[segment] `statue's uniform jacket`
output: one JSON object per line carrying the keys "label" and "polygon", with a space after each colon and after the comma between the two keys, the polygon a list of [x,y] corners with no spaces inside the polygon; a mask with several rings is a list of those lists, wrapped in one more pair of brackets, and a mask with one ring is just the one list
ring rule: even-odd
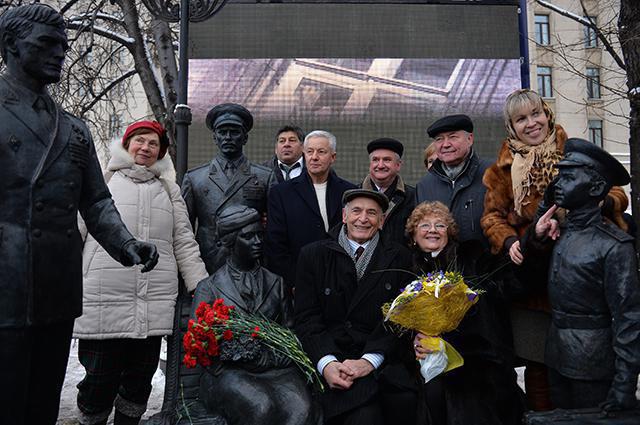
{"label": "statue's uniform jacket", "polygon": [[[549,294],[552,310],[552,321],[546,345],[545,362],[564,376],[575,379],[598,380],[613,379],[612,387],[626,393],[635,393],[635,385],[640,368],[640,294],[633,242],[633,238],[615,226],[604,222],[598,212],[589,211],[584,217],[572,218],[561,230],[561,235],[550,253],[551,257],[548,270]],[[545,245],[534,240],[530,229],[525,240],[525,258],[542,259]],[[531,261],[522,272],[533,269],[546,270],[545,266],[535,265],[536,261]]]}
{"label": "statue's uniform jacket", "polygon": [[196,229],[196,240],[200,247],[201,256],[210,274],[214,273],[225,261],[220,254],[221,249],[216,232],[216,215],[226,207],[233,204],[245,205],[255,209],[261,213],[266,213],[267,207],[267,194],[270,187],[276,183],[272,171],[266,167],[250,163],[246,158],[239,166],[237,171],[231,180],[227,178],[215,158],[210,163],[191,170],[185,175],[182,185],[182,194],[185,201],[193,228]]}
{"label": "statue's uniform jacket", "polygon": [[82,309],[82,254],[83,242],[77,226],[77,212],[81,213],[89,230],[113,258],[119,261],[124,242],[133,238],[122,224],[102,175],[91,136],[84,122],[59,109],[57,134],[46,134],[35,124],[40,121],[31,106],[25,104],[4,79],[0,79],[0,196],[3,202],[0,212],[0,328],[15,328],[61,322],[80,316]]}

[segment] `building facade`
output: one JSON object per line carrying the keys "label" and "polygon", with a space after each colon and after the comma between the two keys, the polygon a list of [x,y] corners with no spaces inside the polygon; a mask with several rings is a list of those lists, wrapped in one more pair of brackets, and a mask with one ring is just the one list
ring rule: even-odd
{"label": "building facade", "polygon": [[[595,31],[576,21],[540,5],[534,0],[527,0],[528,39],[531,88],[543,96],[556,113],[558,122],[565,128],[569,136],[585,138],[597,144],[616,156],[625,165],[629,165],[629,103],[625,96],[627,89],[624,73],[603,46]],[[553,0],[553,4],[577,16],[591,20],[614,42],[613,46],[619,51],[619,44],[616,37],[619,2],[612,0]]]}

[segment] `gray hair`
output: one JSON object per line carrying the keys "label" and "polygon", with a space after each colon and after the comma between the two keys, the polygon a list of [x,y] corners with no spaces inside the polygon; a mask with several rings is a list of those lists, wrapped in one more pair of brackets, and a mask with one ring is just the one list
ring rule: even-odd
{"label": "gray hair", "polygon": [[314,138],[321,137],[327,139],[329,142],[330,148],[332,152],[336,152],[337,141],[335,136],[331,133],[327,131],[321,130],[314,130],[305,137],[303,146],[306,147],[309,139]]}
{"label": "gray hair", "polygon": [[[397,163],[398,162],[402,162],[402,160],[400,156],[397,152],[393,152],[393,156]],[[372,151],[369,155],[369,160],[371,161],[373,154],[373,152]]]}

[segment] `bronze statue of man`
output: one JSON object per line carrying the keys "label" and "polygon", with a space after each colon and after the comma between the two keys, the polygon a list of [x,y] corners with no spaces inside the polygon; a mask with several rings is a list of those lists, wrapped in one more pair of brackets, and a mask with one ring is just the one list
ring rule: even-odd
{"label": "bronze statue of man", "polygon": [[[255,355],[240,355],[236,348],[231,356],[225,350],[233,350],[233,344],[224,343],[221,347],[221,355],[201,378],[200,397],[209,412],[222,415],[229,423],[240,423],[270,425],[310,425],[318,423],[318,410],[312,408],[310,390],[298,368],[287,358],[263,346]],[[233,205],[224,209],[218,216],[218,233],[229,254],[224,265],[213,275],[199,283],[194,296],[192,311],[196,310],[201,302],[211,303],[220,298],[240,311],[261,316],[286,326],[292,326],[292,306],[281,277],[260,266],[259,260],[262,255],[264,230],[261,221],[261,215],[254,209],[239,205]],[[246,344],[241,352],[246,353]]]}
{"label": "bronze statue of man", "polygon": [[188,171],[182,183],[182,193],[187,206],[192,225],[196,232],[196,239],[200,246],[201,256],[210,274],[214,273],[225,261],[225,251],[221,246],[216,230],[217,215],[227,206],[235,204],[245,205],[255,209],[261,214],[266,214],[266,204],[268,190],[276,182],[271,170],[266,167],[249,162],[243,153],[243,146],[248,142],[248,134],[253,125],[253,117],[247,109],[237,104],[228,103],[215,106],[207,114],[206,125],[213,133],[213,138],[218,148],[218,154],[209,163]]}
{"label": "bronze statue of man", "polygon": [[143,272],[153,269],[159,257],[154,245],[135,240],[122,222],[103,178],[89,130],[81,120],[64,111],[48,94],[46,86],[59,81],[68,44],[63,17],[48,5],[36,4],[8,8],[0,17],[0,51],[7,68],[0,76],[0,194],[3,203],[0,212],[0,330],[0,423],[22,425],[40,424],[55,425],[58,414],[60,394],[65,374],[74,320],[82,311],[82,254],[83,242],[77,227],[77,213],[81,214],[90,232],[114,259],[125,265],[144,264]]}

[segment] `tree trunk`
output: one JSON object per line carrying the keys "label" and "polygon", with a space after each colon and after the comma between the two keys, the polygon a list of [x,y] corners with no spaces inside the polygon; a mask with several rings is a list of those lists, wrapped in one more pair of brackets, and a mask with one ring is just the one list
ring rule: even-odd
{"label": "tree trunk", "polygon": [[128,36],[135,41],[129,48],[134,60],[134,65],[143,86],[150,106],[156,119],[161,121],[165,116],[167,110],[162,97],[159,85],[152,70],[151,62],[143,35],[139,25],[139,17],[135,0],[116,0],[123,12],[123,20]]}
{"label": "tree trunk", "polygon": [[[633,217],[636,228],[640,231],[640,146],[637,145],[640,141],[640,3],[636,0],[620,0],[620,13],[618,23],[621,48],[626,66],[628,93],[630,104],[630,120],[629,124],[630,136],[629,140],[631,169],[631,200]],[[640,249],[640,238],[636,238],[636,251]]]}
{"label": "tree trunk", "polygon": [[174,110],[177,102],[177,90],[176,85],[178,78],[178,71],[173,39],[171,31],[167,22],[157,18],[152,18],[151,27],[158,56],[158,61],[163,85],[166,108],[166,112],[165,127],[170,138],[170,156],[175,160],[175,156],[176,150]]}

